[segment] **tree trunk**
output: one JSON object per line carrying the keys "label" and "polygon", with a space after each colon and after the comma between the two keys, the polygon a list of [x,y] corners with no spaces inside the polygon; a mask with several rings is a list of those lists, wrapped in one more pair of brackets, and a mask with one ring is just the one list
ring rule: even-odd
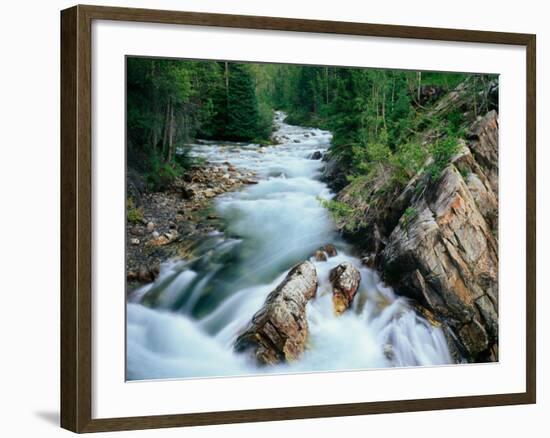
{"label": "tree trunk", "polygon": [[164,157],[166,156],[167,150],[168,141],[169,125],[170,103],[170,100],[169,100],[166,106],[165,117],[164,127],[163,131],[162,144],[161,156]]}
{"label": "tree trunk", "polygon": [[393,112],[394,107],[395,93],[395,87],[396,83],[395,78],[393,78],[392,83],[391,103],[390,112]]}
{"label": "tree trunk", "polygon": [[326,102],[327,106],[329,103],[329,78],[328,67],[325,67],[325,86]]}
{"label": "tree trunk", "polygon": [[169,164],[172,160],[173,156],[174,140],[173,142],[174,132],[174,111],[173,104],[170,104],[170,118],[169,125],[168,146],[168,152],[167,161]]}
{"label": "tree trunk", "polygon": [[417,90],[417,103],[420,104],[421,92],[421,74],[423,74],[419,71],[418,73],[417,71],[417,79],[418,83]]}
{"label": "tree trunk", "polygon": [[386,106],[385,99],[386,101],[386,96],[385,87],[382,94],[382,120],[384,128],[385,129],[387,130],[386,117],[385,104]]}
{"label": "tree trunk", "polygon": [[225,82],[226,100],[228,97],[229,77],[229,70],[228,63],[226,60],[225,65]]}

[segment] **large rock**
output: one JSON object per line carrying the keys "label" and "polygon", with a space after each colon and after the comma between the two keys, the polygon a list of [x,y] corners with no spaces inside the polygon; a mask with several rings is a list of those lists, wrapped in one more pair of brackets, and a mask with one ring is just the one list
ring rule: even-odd
{"label": "large rock", "polygon": [[336,191],[343,189],[348,183],[346,176],[346,174],[348,167],[343,161],[334,154],[327,153],[323,155],[322,159],[325,163],[321,178],[329,185],[329,187]]}
{"label": "large rock", "polygon": [[482,168],[484,174],[488,180],[494,193],[498,196],[498,115],[496,111],[492,110],[473,124],[470,130],[471,139],[469,146],[476,161]]}
{"label": "large rock", "polygon": [[315,151],[315,152],[311,154],[310,159],[315,160],[321,160],[323,156],[321,152],[319,151]]}
{"label": "large rock", "polygon": [[[497,230],[498,202],[493,187],[496,182],[487,177],[484,171],[490,166],[480,166],[469,149],[465,147],[444,171],[437,183],[429,183],[422,196],[415,197],[391,234],[382,253],[381,267],[386,280],[400,292],[417,300],[451,328],[456,335],[464,355],[471,361],[496,360],[494,347],[498,341],[498,251]],[[485,129],[497,129],[489,117]]]}
{"label": "large rock", "polygon": [[331,270],[329,274],[329,279],[333,287],[333,301],[335,310],[337,314],[341,314],[350,307],[356,293],[359,287],[361,276],[358,270],[350,262],[344,262]]}
{"label": "large rock", "polygon": [[328,257],[333,257],[337,256],[338,253],[336,247],[332,244],[329,243],[320,248],[320,250],[324,252]]}
{"label": "large rock", "polygon": [[285,279],[275,290],[270,293],[261,309],[255,314],[247,327],[237,338],[234,345],[236,352],[250,352],[260,365],[274,364],[297,360],[304,350],[308,333],[308,327],[305,310],[307,302],[316,294],[318,282],[315,266],[310,262],[306,261],[292,268]]}

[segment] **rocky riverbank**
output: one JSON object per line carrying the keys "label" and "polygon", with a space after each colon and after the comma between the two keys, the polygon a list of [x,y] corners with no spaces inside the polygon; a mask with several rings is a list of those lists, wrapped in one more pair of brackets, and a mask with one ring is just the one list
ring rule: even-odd
{"label": "rocky riverbank", "polygon": [[126,237],[126,272],[128,292],[141,284],[153,282],[158,275],[161,263],[174,258],[190,258],[195,247],[203,237],[214,231],[223,229],[224,223],[213,211],[212,202],[216,197],[228,192],[237,190],[242,186],[257,183],[253,172],[238,169],[228,162],[216,165],[208,164],[192,167],[182,178],[178,178],[167,188],[160,192],[148,192],[142,189],[143,185],[129,180],[129,195],[131,196],[127,210]]}
{"label": "rocky riverbank", "polygon": [[[456,357],[462,357],[471,362],[498,361],[498,114],[494,109],[469,124],[459,150],[435,178],[426,171],[432,160],[403,186],[391,183],[391,169],[381,166],[359,185],[345,184],[341,163],[329,160],[325,169],[325,178],[332,182],[338,193],[336,200],[354,212],[354,217],[337,217],[337,225],[341,232],[362,251],[362,259],[365,264],[378,270],[385,281],[403,295],[420,304],[444,327]],[[468,103],[464,98],[464,87],[460,87],[435,105],[434,116],[445,117],[446,111],[457,108],[467,109]],[[428,132],[422,135],[422,141],[427,144],[433,140]]]}

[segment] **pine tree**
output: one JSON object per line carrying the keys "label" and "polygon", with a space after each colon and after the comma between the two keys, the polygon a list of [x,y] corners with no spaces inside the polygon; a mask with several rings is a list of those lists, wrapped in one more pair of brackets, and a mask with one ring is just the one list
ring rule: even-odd
{"label": "pine tree", "polygon": [[237,141],[246,141],[251,140],[259,136],[260,132],[260,119],[254,81],[248,65],[242,64],[235,64],[231,63],[229,66],[229,72],[227,98],[227,120],[224,131],[224,138]]}

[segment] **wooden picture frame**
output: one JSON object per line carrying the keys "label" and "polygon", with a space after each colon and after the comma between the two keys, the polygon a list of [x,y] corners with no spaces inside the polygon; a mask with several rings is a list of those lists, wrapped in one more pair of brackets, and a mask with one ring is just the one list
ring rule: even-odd
{"label": "wooden picture frame", "polygon": [[[523,404],[536,402],[536,183],[536,36],[528,34],[479,31],[265,17],[89,6],[80,5],[61,11],[61,426],[75,432],[91,432],[311,418]],[[169,415],[98,419],[92,418],[92,213],[92,158],[91,154],[92,116],[91,72],[92,68],[92,24],[93,20],[106,20],[302,32],[461,42],[471,42],[522,46],[526,48],[526,110],[527,180],[526,293],[526,392],[518,393],[343,404]]]}

